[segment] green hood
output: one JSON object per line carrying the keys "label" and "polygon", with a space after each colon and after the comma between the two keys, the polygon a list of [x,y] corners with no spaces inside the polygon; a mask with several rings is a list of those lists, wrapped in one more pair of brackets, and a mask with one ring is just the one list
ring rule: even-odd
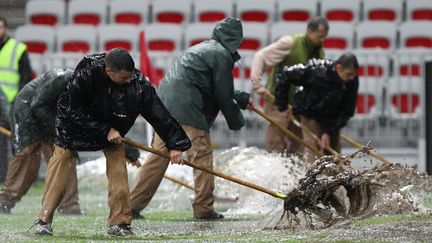
{"label": "green hood", "polygon": [[214,39],[223,45],[231,54],[235,54],[243,41],[243,32],[242,25],[239,19],[233,18],[226,18],[217,23],[213,31],[211,39]]}

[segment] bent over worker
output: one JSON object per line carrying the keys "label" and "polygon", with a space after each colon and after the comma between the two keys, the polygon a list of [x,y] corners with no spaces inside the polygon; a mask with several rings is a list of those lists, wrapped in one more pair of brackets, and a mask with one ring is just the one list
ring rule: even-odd
{"label": "bent over worker", "polygon": [[58,206],[67,186],[67,182],[62,179],[68,176],[73,165],[72,151],[90,151],[103,150],[106,160],[106,170],[108,181],[108,198],[109,212],[107,233],[111,235],[122,236],[132,235],[131,222],[131,212],[125,154],[125,146],[121,138],[130,130],[139,113],[151,124],[162,139],[170,151],[170,155],[172,163],[182,163],[181,154],[191,146],[191,142],[180,125],[168,112],[158,97],[155,90],[145,78],[141,72],[136,69],[133,59],[127,51],[121,48],[115,48],[106,53],[85,56],[78,64],[68,84],[65,92],[60,96],[57,106],[56,133],[54,153],[49,162],[45,182],[44,198],[34,233],[38,235],[52,235],[52,223],[55,210]]}
{"label": "bent over worker", "polygon": [[[222,111],[230,129],[237,130],[245,125],[245,121],[240,109],[254,106],[249,94],[234,90],[232,71],[234,64],[240,57],[237,51],[243,40],[242,24],[238,19],[227,18],[216,24],[211,39],[202,42],[186,50],[176,61],[162,80],[158,92],[162,101],[170,112],[181,124],[192,142],[192,148],[186,152],[190,162],[209,168],[213,168],[213,160],[212,149],[209,131],[218,113]],[[168,159],[155,155],[151,155],[142,166],[136,181],[131,192],[131,199],[134,218],[138,219],[143,217],[138,213],[145,208],[155,194],[169,164]],[[194,168],[193,172],[194,176],[195,197],[192,203],[194,219],[222,219],[223,215],[214,211],[214,176]],[[159,136],[155,134],[152,144],[153,148],[163,151],[168,151],[166,147]]]}
{"label": "bent over worker", "polygon": [[[318,149],[329,146],[340,153],[340,131],[354,114],[356,105],[358,88],[359,84],[357,73],[358,63],[356,56],[351,53],[344,53],[335,61],[319,59],[312,59],[305,65],[300,64],[290,67],[286,66],[282,71],[278,73],[276,88],[276,99],[275,104],[281,112],[286,110],[290,94],[289,90],[291,85],[300,87],[294,98],[293,114],[301,116],[301,123],[315,134],[321,139],[319,143],[312,137],[307,132],[303,132],[303,137],[306,142],[314,146]],[[314,154],[306,147],[304,153],[307,155],[307,162],[312,163],[315,159]]]}

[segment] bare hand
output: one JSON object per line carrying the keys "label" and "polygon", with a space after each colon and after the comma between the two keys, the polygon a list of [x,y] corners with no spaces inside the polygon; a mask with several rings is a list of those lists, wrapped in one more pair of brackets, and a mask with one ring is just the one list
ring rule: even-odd
{"label": "bare hand", "polygon": [[184,162],[182,158],[182,151],[178,150],[170,150],[170,159],[172,164],[180,164],[180,165],[184,164]]}
{"label": "bare hand", "polygon": [[260,86],[260,87],[256,89],[256,93],[257,93],[262,96],[266,97],[270,97],[271,96],[271,92],[266,88],[264,86]]}
{"label": "bare hand", "polygon": [[118,131],[116,129],[112,128],[111,128],[107,137],[108,141],[111,143],[118,144],[122,143],[122,137]]}
{"label": "bare hand", "polygon": [[320,144],[321,148],[325,148],[330,146],[330,136],[326,133],[324,133],[321,137],[321,142]]}
{"label": "bare hand", "polygon": [[250,111],[252,111],[255,107],[255,106],[254,102],[252,98],[249,98],[249,100],[246,108]]}

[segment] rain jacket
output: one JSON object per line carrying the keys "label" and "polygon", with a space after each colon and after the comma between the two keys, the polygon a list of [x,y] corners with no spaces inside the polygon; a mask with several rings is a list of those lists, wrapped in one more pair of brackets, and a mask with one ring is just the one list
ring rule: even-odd
{"label": "rain jacket", "polygon": [[67,80],[72,76],[72,70],[68,69],[54,69],[54,70],[47,72],[30,82],[18,93],[11,109],[12,137],[13,146],[15,152],[19,152],[25,147],[45,137],[49,136],[54,137],[55,133],[54,123],[56,115],[56,106],[58,97],[65,89]]}
{"label": "rain jacket", "polygon": [[238,130],[246,123],[240,109],[246,108],[250,95],[244,92],[234,90],[232,71],[235,62],[239,60],[240,56],[236,50],[243,41],[242,27],[241,23],[238,19],[228,18],[218,23],[214,29],[211,39],[202,42],[186,50],[175,62],[161,82],[158,93],[162,101],[174,117],[180,122],[196,128],[208,131],[216,118],[221,110],[231,130]]}
{"label": "rain jacket", "polygon": [[312,59],[305,65],[301,64],[288,67],[284,67],[283,71],[279,72],[277,77],[276,92],[276,99],[275,103],[280,111],[286,110],[289,98],[288,91],[290,84],[302,87],[297,89],[294,99],[294,107],[293,111],[295,115],[301,115],[316,120],[321,126],[326,133],[331,134],[337,131],[346,125],[350,118],[354,115],[356,104],[359,81],[357,76],[354,80],[347,81],[343,81],[336,72],[334,61],[326,60]]}
{"label": "rain jacket", "polygon": [[57,108],[56,131],[56,144],[61,147],[80,151],[91,151],[100,150],[110,144],[106,138],[111,128],[118,130],[121,136],[125,136],[134,123],[139,113],[150,123],[169,149],[186,150],[191,146],[191,142],[178,122],[168,112],[158,97],[155,90],[145,78],[141,72],[134,69],[130,83],[121,85],[114,84],[106,74],[104,61],[105,53],[86,56],[78,64],[73,74],[72,79],[68,82],[66,90],[60,97]]}
{"label": "rain jacket", "polygon": [[[19,152],[25,147],[45,137],[55,137],[55,119],[57,111],[57,102],[60,95],[65,91],[67,82],[71,79],[73,70],[69,69],[55,69],[44,74],[27,85],[20,91],[16,99],[11,113],[13,121],[13,135],[12,139],[15,152]],[[131,161],[137,161],[140,155],[137,148],[127,145],[126,148],[126,158]]]}
{"label": "rain jacket", "polygon": [[[4,128],[9,129],[9,104],[6,97],[1,89],[0,90],[0,126]],[[0,136],[2,136],[1,134]]]}

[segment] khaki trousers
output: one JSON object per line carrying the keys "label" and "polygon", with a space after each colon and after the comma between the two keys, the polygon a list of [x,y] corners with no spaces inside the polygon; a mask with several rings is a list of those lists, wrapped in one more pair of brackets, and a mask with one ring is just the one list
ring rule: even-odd
{"label": "khaki trousers", "polygon": [[[145,208],[151,200],[157,190],[169,164],[169,159],[155,155],[150,155],[140,170],[136,181],[131,192],[131,199],[132,209],[138,212]],[[214,187],[214,176],[205,172],[194,169],[193,171],[194,177],[195,197],[192,204],[194,217],[204,217],[214,215],[214,209],[213,205],[214,201],[213,193]],[[192,147],[186,152],[189,162],[197,164],[209,168],[213,169],[213,157],[210,137],[209,132],[192,127],[188,125],[182,124],[182,126],[192,143]],[[153,148],[168,154],[169,150],[166,148],[165,144],[157,134],[155,133],[152,144]]]}
{"label": "khaki trousers", "polygon": [[[266,132],[266,151],[271,152],[283,153],[289,154],[301,152],[301,144],[293,140],[277,127],[269,122]],[[266,101],[264,113],[272,117],[272,118],[280,124],[285,127],[291,131],[299,137],[302,138],[302,133],[301,129],[296,126],[291,122],[289,122],[287,118],[282,116],[278,110],[276,106]]]}
{"label": "khaki trousers", "polygon": [[[320,125],[316,120],[308,118],[307,118],[303,116],[302,115],[301,120],[302,125],[308,128],[319,138],[324,134],[324,132]],[[339,131],[333,134],[329,134],[330,138],[330,147],[334,149],[336,152],[340,153],[341,149]],[[303,138],[305,142],[313,146],[318,150],[321,150],[321,148],[315,139],[306,132],[303,132]],[[312,152],[311,150],[306,147],[304,147],[304,152],[306,159],[306,161],[310,164],[311,164],[317,159],[317,155]],[[328,151],[326,150],[322,151],[327,155],[331,155],[332,154]]]}
{"label": "khaki trousers", "polygon": [[[4,186],[0,192],[0,202],[12,209],[19,200],[25,195],[37,177],[40,168],[41,158],[41,152],[48,163],[53,154],[53,148],[54,140],[52,137],[48,137],[33,143],[27,146],[20,152],[13,156],[9,162],[6,180]],[[69,182],[67,186],[66,192],[60,203],[59,209],[66,209],[75,206],[79,206],[76,168],[74,165],[70,173]]]}
{"label": "khaki trousers", "polygon": [[[112,144],[103,149],[104,154],[106,158],[106,172],[108,180],[108,203],[110,210],[108,221],[108,226],[131,223],[131,210],[129,196],[128,182],[126,166],[125,151],[125,144]],[[64,179],[69,177],[71,172],[75,166],[73,159],[72,151],[58,146],[54,146],[54,153],[49,162],[45,180],[45,189],[39,219],[48,223],[52,223],[55,209],[58,207],[62,197],[65,193],[69,181]]]}

